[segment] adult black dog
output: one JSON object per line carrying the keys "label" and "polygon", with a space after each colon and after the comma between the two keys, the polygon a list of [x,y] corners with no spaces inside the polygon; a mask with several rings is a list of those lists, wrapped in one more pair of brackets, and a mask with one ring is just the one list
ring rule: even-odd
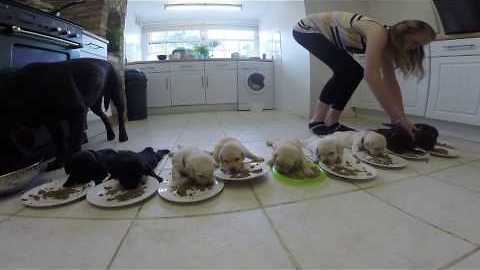
{"label": "adult black dog", "polygon": [[[65,159],[81,149],[81,139],[87,112],[89,108],[100,117],[106,127],[108,140],[113,140],[115,136],[109,120],[102,110],[102,97],[105,109],[107,110],[111,99],[117,110],[119,126],[119,142],[128,140],[124,122],[125,103],[121,91],[120,80],[112,65],[105,60],[83,58],[54,63],[38,63],[30,64],[6,76],[0,76],[0,97],[1,123],[7,138],[20,126],[35,127],[46,126],[49,131],[56,146],[56,160],[48,167],[57,168],[62,166]],[[71,137],[68,143],[65,139],[65,135],[59,123],[67,120]]]}
{"label": "adult black dog", "polygon": [[385,136],[387,141],[387,148],[396,153],[404,153],[417,147],[423,149],[427,151],[431,151],[437,143],[437,139],[439,134],[438,130],[434,127],[430,125],[426,124],[415,124],[415,129],[413,138],[402,128],[398,126],[389,124],[384,124],[391,128],[385,129],[380,129],[374,130],[377,132]]}
{"label": "adult black dog", "polygon": [[138,153],[130,151],[115,151],[111,149],[107,149],[96,151],[90,150],[86,150],[75,153],[69,161],[67,161],[64,168],[69,177],[64,185],[68,187],[78,184],[87,183],[93,180],[98,184],[110,174],[110,177],[118,180],[125,189],[131,189],[137,187],[144,175],[152,176],[160,182],[163,180],[154,171],[158,164],[164,156],[171,152],[168,150],[159,150],[155,153],[153,148],[149,147]]}

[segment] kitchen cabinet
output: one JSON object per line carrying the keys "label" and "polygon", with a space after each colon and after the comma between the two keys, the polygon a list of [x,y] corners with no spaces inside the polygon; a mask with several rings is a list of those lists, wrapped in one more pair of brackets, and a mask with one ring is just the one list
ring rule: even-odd
{"label": "kitchen cabinet", "polygon": [[[424,116],[426,111],[428,91],[429,71],[429,62],[427,57],[424,64],[425,70],[425,77],[420,80],[414,76],[405,77],[398,69],[396,72],[397,79],[402,92],[403,101],[406,113],[411,115]],[[358,108],[378,110],[382,110],[382,108],[365,80],[363,80],[355,92],[352,101],[352,105]],[[356,56],[357,61],[365,68],[365,56]],[[428,46],[425,50],[428,52]]]}
{"label": "kitchen cabinet", "polygon": [[458,122],[475,125],[480,125],[480,55],[478,56],[439,57],[432,59],[432,76],[428,108],[427,117],[437,119]]}
{"label": "kitchen cabinet", "polygon": [[207,62],[205,68],[205,80],[206,102],[208,104],[220,104],[237,103],[237,72],[236,63],[229,61],[213,61],[211,62]]}
{"label": "kitchen cabinet", "polygon": [[178,63],[171,63],[171,69],[172,71],[171,78],[172,106],[185,105],[194,105],[205,104],[205,89],[206,81],[204,73],[204,62],[180,62]]}
{"label": "kitchen cabinet", "polygon": [[427,117],[435,119],[457,122],[474,125],[480,125],[480,38],[463,39],[440,41],[432,43],[431,76],[430,88],[428,102]]}

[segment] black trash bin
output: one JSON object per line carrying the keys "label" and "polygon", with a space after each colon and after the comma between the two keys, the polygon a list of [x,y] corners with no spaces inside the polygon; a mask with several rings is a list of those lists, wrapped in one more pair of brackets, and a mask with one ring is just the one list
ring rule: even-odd
{"label": "black trash bin", "polygon": [[146,91],[147,85],[147,79],[145,75],[142,71],[135,69],[129,69],[125,71],[126,98],[127,100],[127,113],[129,122],[130,121],[147,119],[147,95]]}

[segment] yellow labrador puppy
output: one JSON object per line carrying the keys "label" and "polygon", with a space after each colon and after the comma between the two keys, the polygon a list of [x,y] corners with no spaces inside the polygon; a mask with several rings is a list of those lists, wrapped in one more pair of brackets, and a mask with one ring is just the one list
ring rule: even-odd
{"label": "yellow labrador puppy", "polygon": [[216,165],[214,160],[210,154],[204,151],[194,147],[186,147],[188,148],[183,148],[173,154],[172,163],[172,186],[180,186],[190,181],[194,181],[199,184],[204,185],[214,184],[214,170]]}
{"label": "yellow labrador puppy", "polygon": [[267,142],[267,145],[273,148],[273,152],[272,159],[267,163],[271,166],[274,166],[279,172],[286,175],[290,175],[300,170],[302,170],[305,176],[313,176],[314,174],[313,170],[307,167],[305,159],[305,154],[303,150],[303,144],[298,140],[291,140],[278,144],[278,145],[270,141]]}
{"label": "yellow labrador puppy", "polygon": [[214,148],[213,157],[215,161],[225,172],[235,174],[233,173],[238,173],[244,169],[244,162],[245,158],[249,158],[250,160],[259,162],[264,161],[264,159],[255,155],[246,148],[238,139],[228,137],[219,141]]}
{"label": "yellow labrador puppy", "polygon": [[327,137],[317,138],[308,144],[307,146],[310,151],[314,152],[317,159],[321,162],[327,165],[333,165],[337,163],[341,163],[343,155],[343,146],[338,143],[337,139],[333,136],[325,136]]}
{"label": "yellow labrador puppy", "polygon": [[335,132],[332,136],[336,138],[338,143],[344,148],[351,148],[353,153],[365,150],[372,156],[379,156],[386,152],[387,145],[386,138],[382,135],[376,132],[372,131],[363,131],[359,132],[351,131],[344,132]]}

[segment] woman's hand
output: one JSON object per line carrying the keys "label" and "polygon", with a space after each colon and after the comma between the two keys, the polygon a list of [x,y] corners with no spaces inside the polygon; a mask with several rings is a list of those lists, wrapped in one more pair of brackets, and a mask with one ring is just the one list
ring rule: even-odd
{"label": "woman's hand", "polygon": [[416,129],[416,128],[413,122],[411,122],[408,118],[404,117],[401,118],[395,121],[392,121],[392,123],[401,127],[408,132],[411,137],[414,138],[414,133]]}

